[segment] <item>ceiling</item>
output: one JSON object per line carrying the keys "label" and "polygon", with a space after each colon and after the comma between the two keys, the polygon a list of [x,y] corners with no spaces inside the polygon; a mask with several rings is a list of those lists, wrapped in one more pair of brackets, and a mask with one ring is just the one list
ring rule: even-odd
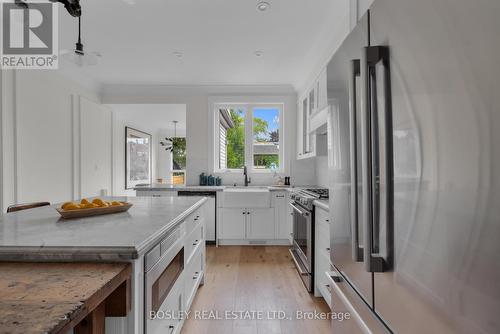
{"label": "ceiling", "polygon": [[[103,84],[170,84],[181,85],[238,84],[243,85],[278,84],[295,85],[306,76],[318,60],[318,54],[325,52],[329,38],[347,17],[348,0],[267,0],[272,7],[263,13],[257,10],[258,0],[82,0],[82,34],[85,51],[99,51],[102,55],[99,65],[82,68],[83,72],[91,78]],[[77,36],[77,20],[70,17],[61,6],[59,12],[60,49],[73,49]],[[261,57],[256,56],[255,51],[263,52]],[[182,53],[182,57],[177,57],[176,52]]]}
{"label": "ceiling", "polygon": [[140,130],[149,131],[156,133],[174,133],[174,126],[172,121],[178,121],[177,128],[177,135],[185,134],[186,130],[186,105],[182,104],[109,104],[114,113],[116,118],[124,121],[130,125],[132,125]]}

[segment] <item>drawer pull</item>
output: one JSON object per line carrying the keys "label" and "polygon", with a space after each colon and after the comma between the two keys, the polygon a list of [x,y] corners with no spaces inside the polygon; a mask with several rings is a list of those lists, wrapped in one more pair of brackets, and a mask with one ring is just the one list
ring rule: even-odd
{"label": "drawer pull", "polygon": [[330,252],[331,248],[327,247],[326,250],[326,251]]}

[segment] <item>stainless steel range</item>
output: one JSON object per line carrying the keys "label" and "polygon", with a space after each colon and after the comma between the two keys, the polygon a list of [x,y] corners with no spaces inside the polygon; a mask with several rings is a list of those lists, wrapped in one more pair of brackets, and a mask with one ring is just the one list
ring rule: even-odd
{"label": "stainless steel range", "polygon": [[328,189],[322,188],[311,188],[307,189],[301,189],[294,191],[291,195],[290,205],[293,210],[293,244],[290,253],[302,280],[309,292],[313,292],[314,272],[314,200],[321,199],[327,199],[329,195]]}

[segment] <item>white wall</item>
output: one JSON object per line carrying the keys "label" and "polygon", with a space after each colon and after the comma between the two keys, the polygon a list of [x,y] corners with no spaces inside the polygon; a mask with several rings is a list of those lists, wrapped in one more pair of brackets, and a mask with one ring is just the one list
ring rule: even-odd
{"label": "white wall", "polygon": [[[2,87],[2,148],[3,153],[2,174],[3,210],[10,204],[34,201],[60,202],[77,197],[80,189],[94,189],[92,185],[88,188],[82,187],[82,179],[80,173],[83,172],[87,181],[93,177],[85,165],[81,168],[78,158],[80,135],[85,140],[87,131],[93,133],[103,133],[103,129],[97,129],[89,121],[81,133],[80,128],[80,97],[98,103],[100,98],[96,91],[78,84],[56,71],[34,71],[2,71],[3,82]],[[96,153],[101,154],[101,147],[94,147]]]}
{"label": "white wall", "polygon": [[316,178],[316,185],[328,188],[329,186],[328,165],[328,157],[324,156],[321,156],[316,158],[316,164],[315,168]]}
{"label": "white wall", "polygon": [[80,96],[80,151],[80,185],[81,183],[80,193],[75,196],[79,198],[92,196],[111,194],[112,188],[112,144],[111,123],[111,113],[110,109]]}
{"label": "white wall", "polygon": [[[286,96],[285,121],[291,131],[287,131],[289,135],[286,143],[287,151],[286,157],[289,167],[286,173],[291,173],[293,184],[315,184],[314,169],[314,161],[295,161],[296,141],[296,95],[294,89],[290,86],[179,86],[157,85],[104,85],[102,95],[103,103],[114,104],[139,104],[148,103],[167,104],[171,103],[178,104],[185,104],[187,113],[187,185],[199,184],[199,173],[211,171],[208,148],[209,130],[208,122],[209,102],[209,97],[218,96]],[[255,183],[266,183],[274,181],[268,176],[266,177],[254,177]],[[233,175],[240,184],[244,181],[242,175]],[[233,180],[228,178],[224,181],[227,183]]]}

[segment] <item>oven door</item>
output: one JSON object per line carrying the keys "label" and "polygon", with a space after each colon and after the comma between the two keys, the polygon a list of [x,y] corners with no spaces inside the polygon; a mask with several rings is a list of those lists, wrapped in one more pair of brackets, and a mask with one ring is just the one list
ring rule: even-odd
{"label": "oven door", "polygon": [[313,292],[313,238],[312,213],[301,206],[291,202],[290,205],[293,210],[293,245],[290,253],[294,262],[301,279],[309,292]]}
{"label": "oven door", "polygon": [[299,205],[295,203],[290,203],[293,210],[293,247],[295,251],[296,251],[306,270],[310,273],[312,272],[312,221],[311,212]]}
{"label": "oven door", "polygon": [[146,334],[168,334],[177,332],[182,319],[184,307],[183,280],[182,278],[184,266],[184,247],[178,239],[152,268],[145,273],[145,297]]}

